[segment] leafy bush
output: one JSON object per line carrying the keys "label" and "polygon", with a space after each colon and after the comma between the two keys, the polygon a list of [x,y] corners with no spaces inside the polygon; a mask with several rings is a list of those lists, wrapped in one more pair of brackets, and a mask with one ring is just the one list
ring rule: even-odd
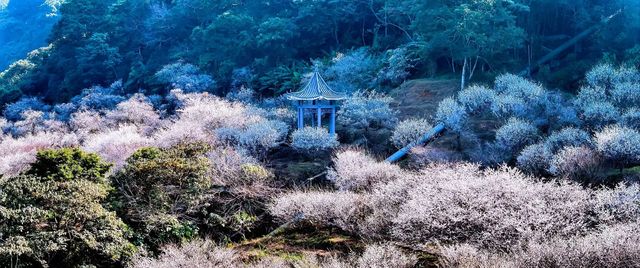
{"label": "leafy bush", "polygon": [[400,122],[396,127],[391,138],[392,143],[398,148],[402,148],[407,145],[411,143],[416,141],[432,128],[432,125],[423,119],[409,119]]}
{"label": "leafy bush", "polygon": [[128,240],[128,231],[126,225],[112,212],[103,207],[110,189],[105,177],[109,164],[102,162],[97,155],[84,153],[76,149],[64,149],[62,150],[48,150],[39,153],[36,161],[26,175],[15,177],[8,180],[0,180],[0,204],[3,208],[3,220],[0,225],[0,259],[4,262],[10,258],[26,264],[46,266],[73,266],[86,265],[109,266],[121,264],[134,253],[135,248]]}
{"label": "leafy bush", "polygon": [[362,48],[345,54],[339,53],[333,58],[331,64],[323,74],[332,88],[337,91],[349,93],[354,93],[360,90],[367,90],[375,87],[376,77],[378,71],[381,67],[377,59],[368,52],[365,48]]}
{"label": "leafy bush", "polygon": [[204,194],[211,186],[212,182],[209,178],[209,162],[205,155],[209,151],[210,147],[203,144],[184,144],[165,149],[145,148],[137,151],[127,160],[126,164],[113,178],[120,204],[119,209],[124,220],[132,225],[137,234],[150,246],[156,246],[169,242],[177,242],[195,237],[198,230],[196,224],[188,215],[198,211],[201,206],[200,202]]}
{"label": "leafy bush", "polygon": [[292,147],[306,152],[322,151],[334,148],[338,146],[337,135],[331,135],[327,130],[323,128],[305,127],[306,128],[294,130],[291,136]]}
{"label": "leafy bush", "polygon": [[111,168],[111,164],[106,163],[101,160],[98,155],[86,153],[78,149],[48,149],[37,152],[36,161],[32,164],[30,169],[25,174],[32,175],[44,179],[68,181],[75,180],[98,180],[104,177],[107,172]]}
{"label": "leafy bush", "polygon": [[391,49],[386,51],[383,56],[385,57],[383,67],[378,73],[377,77],[378,81],[382,82],[386,82],[392,85],[398,85],[405,81],[410,75],[410,71],[415,67],[415,55],[413,55],[408,48],[404,47],[399,47],[401,48]]}

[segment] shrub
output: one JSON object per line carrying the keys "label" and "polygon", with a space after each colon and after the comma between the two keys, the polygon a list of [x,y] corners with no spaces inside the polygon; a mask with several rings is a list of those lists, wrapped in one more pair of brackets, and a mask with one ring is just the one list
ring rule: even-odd
{"label": "shrub", "polygon": [[417,264],[417,260],[416,256],[406,254],[397,247],[390,244],[375,244],[373,245],[368,245],[362,255],[357,259],[357,267],[382,268],[390,267],[405,268],[413,267]]}
{"label": "shrub", "polygon": [[636,83],[624,82],[626,83],[621,83],[615,84],[613,90],[611,91],[611,95],[612,100],[616,103],[618,107],[638,107],[640,104],[640,84]]}
{"label": "shrub", "polygon": [[117,104],[125,100],[125,97],[118,95],[118,91],[122,92],[122,81],[117,81],[107,88],[99,86],[95,86],[91,88],[83,90],[81,94],[73,98],[70,100],[80,108],[78,109],[86,109],[98,111],[105,110],[110,110],[115,108]]}
{"label": "shrub", "polygon": [[538,84],[519,76],[511,74],[504,74],[499,76],[495,80],[495,90],[500,94],[506,94],[527,100],[536,100],[540,99],[544,97],[546,93],[544,88],[539,84]]}
{"label": "shrub", "polygon": [[91,134],[94,134],[104,129],[105,126],[108,125],[106,121],[98,112],[89,110],[81,110],[72,114],[69,123],[69,125],[72,131],[82,137],[86,137]]}
{"label": "shrub", "polygon": [[640,133],[637,131],[629,128],[616,126],[608,126],[601,131],[595,134],[595,143],[597,151],[607,160],[613,163],[619,163],[621,168],[627,164],[637,163],[640,159]]}
{"label": "shrub", "polygon": [[[453,167],[437,166],[421,171],[420,176],[406,181],[400,180],[389,184],[390,189],[403,189],[407,192],[391,192],[386,194],[405,196],[405,200],[401,201],[397,215],[390,217],[392,224],[392,236],[396,239],[412,244],[429,242],[448,243],[471,243],[485,248],[498,249],[507,249],[524,241],[542,239],[549,237],[564,237],[583,232],[590,220],[589,193],[574,185],[536,182],[516,170],[507,168],[496,170],[479,171],[478,167],[457,165]],[[379,205],[374,207],[374,214],[376,209],[389,209]]]}
{"label": "shrub", "polygon": [[224,267],[231,268],[240,266],[238,254],[233,250],[217,246],[217,245],[208,239],[203,241],[192,241],[181,246],[173,244],[165,246],[162,250],[162,252],[157,259],[139,256],[133,260],[131,267],[138,268],[147,268],[151,267],[162,268],[187,267]]}
{"label": "shrub", "polygon": [[588,182],[597,180],[599,176],[598,174],[601,162],[596,152],[588,147],[565,147],[561,150],[553,157],[549,170],[554,175],[578,181],[583,181]]}
{"label": "shrub", "polygon": [[42,102],[41,100],[35,97],[25,97],[14,103],[7,105],[4,111],[4,116],[7,120],[14,121],[18,120],[23,119],[23,112],[30,110],[39,111],[49,111],[50,107]]}
{"label": "shrub", "polygon": [[452,98],[447,98],[440,102],[436,114],[436,120],[445,124],[448,130],[459,133],[466,127],[465,125],[468,117],[465,108],[458,103]]}
{"label": "shrub", "polygon": [[530,111],[529,104],[524,99],[510,95],[498,95],[492,104],[491,109],[494,115],[501,118],[506,118],[514,116],[517,117],[526,117]]}
{"label": "shrub", "polygon": [[340,144],[337,140],[337,135],[331,135],[326,129],[322,128],[305,127],[305,128],[296,130],[292,132],[291,138],[292,146],[293,148],[307,152],[321,151],[331,149],[336,147]]}
{"label": "shrub", "polygon": [[640,109],[634,108],[630,108],[632,109],[627,110],[622,116],[620,121],[621,125],[631,128],[636,129],[640,129]]}
{"label": "shrub", "polygon": [[56,180],[95,180],[103,178],[110,168],[111,164],[102,161],[98,155],[84,152],[76,148],[74,149],[47,149],[38,152],[35,161],[26,173],[28,175],[32,175],[43,179]]}
{"label": "shrub", "polygon": [[466,109],[468,113],[475,113],[484,109],[491,106],[496,96],[496,92],[483,86],[471,86],[458,93],[458,100]]}
{"label": "shrub", "polygon": [[357,232],[359,226],[366,216],[367,212],[366,207],[366,196],[360,194],[349,192],[294,192],[284,194],[277,198],[269,207],[270,213],[281,221],[287,222],[300,218],[306,221],[325,226],[335,226],[349,232]]}
{"label": "shrub", "polygon": [[170,84],[175,89],[180,89],[186,92],[201,92],[208,91],[215,88],[215,82],[211,76],[203,74],[201,74],[197,67],[193,65],[185,63],[175,63],[173,64],[165,65],[162,69],[155,74],[156,79],[162,83]]}
{"label": "shrub", "polygon": [[234,138],[240,146],[255,152],[266,150],[279,146],[284,141],[289,129],[288,125],[282,122],[273,120],[265,120],[250,124],[236,134]]}
{"label": "shrub", "polygon": [[118,124],[125,124],[134,125],[147,133],[149,133],[160,125],[160,116],[145,96],[141,94],[136,94],[128,100],[118,104],[115,109],[106,114],[106,118]]}
{"label": "shrub", "polygon": [[401,122],[397,125],[395,129],[391,138],[392,143],[398,148],[403,148],[411,143],[416,141],[424,135],[428,131],[433,127],[425,119],[409,119]]}
{"label": "shrub", "polygon": [[595,211],[600,224],[603,225],[611,225],[631,223],[637,222],[638,217],[640,217],[640,185],[636,184],[626,185],[622,183],[611,189],[602,189],[598,191],[594,197],[595,201]]}
{"label": "shrub", "polygon": [[331,181],[341,190],[361,191],[370,189],[376,183],[389,181],[401,176],[401,170],[396,166],[386,162],[379,162],[361,152],[352,150],[346,150],[336,154],[333,159],[334,167],[328,171],[328,179]]}
{"label": "shrub", "polygon": [[524,250],[518,250],[512,254],[501,254],[479,249],[468,245],[445,247],[442,251],[443,257],[441,261],[441,267],[635,267],[639,266],[640,251],[636,245],[640,242],[640,237],[638,233],[638,224],[610,226],[601,231],[584,236],[576,236],[569,239],[559,239],[546,243],[530,243],[526,245]]}
{"label": "shrub", "polygon": [[397,121],[396,113],[390,106],[390,104],[394,99],[375,92],[364,93],[366,92],[355,92],[353,96],[345,100],[341,108],[338,112],[338,123],[347,126],[354,131],[366,131],[370,128],[386,128],[391,129],[396,125]]}
{"label": "shrub", "polygon": [[612,104],[608,102],[601,102],[590,103],[583,109],[582,116],[583,121],[590,127],[595,130],[599,130],[606,126],[611,124],[615,124],[620,118],[620,113],[618,109]]}
{"label": "shrub", "polygon": [[53,148],[70,147],[77,146],[79,143],[78,138],[73,134],[67,134],[56,132],[44,132],[33,135],[28,135],[23,137],[15,138],[9,137],[0,141],[0,153],[3,157],[0,161],[0,174],[7,176],[11,176],[16,175],[28,169],[29,165],[36,160],[36,154],[38,150]]}
{"label": "shrub", "polygon": [[537,128],[532,123],[515,118],[510,118],[507,123],[496,131],[496,140],[495,142],[498,147],[504,149],[507,154],[516,154],[522,150],[526,146],[535,143],[538,139],[540,134]]}
{"label": "shrub", "polygon": [[586,132],[582,130],[574,128],[569,127],[553,133],[547,137],[544,142],[544,146],[553,154],[566,147],[572,146],[574,147],[585,146],[589,147],[593,145],[592,143],[591,136]]}
{"label": "shrub", "polygon": [[121,170],[114,175],[113,180],[116,188],[120,211],[125,221],[131,224],[149,246],[156,246],[169,242],[177,242],[194,237],[197,232],[197,226],[188,215],[197,211],[201,206],[200,201],[204,198],[204,194],[211,186],[211,181],[208,176],[209,168],[209,162],[205,155],[211,147],[197,142],[196,144],[184,144],[165,149],[149,148],[140,149],[127,159],[126,164]]}
{"label": "shrub", "polygon": [[95,134],[88,136],[82,147],[86,151],[97,153],[106,160],[115,164],[118,168],[124,163],[125,159],[135,152],[138,149],[150,145],[151,141],[146,137],[138,133],[136,127],[132,126],[123,126],[114,130],[108,130],[104,132]]}
{"label": "shrub", "polygon": [[539,176],[547,174],[550,166],[550,163],[553,157],[553,153],[548,149],[548,147],[541,143],[537,143],[539,144],[530,145],[526,147],[522,150],[517,158],[517,167],[529,174],[537,175]]}
{"label": "shrub", "polygon": [[65,149],[60,151],[50,150],[39,153],[36,161],[27,175],[15,177],[8,180],[0,181],[0,205],[3,209],[3,220],[0,225],[0,259],[17,259],[22,263],[40,266],[70,267],[84,265],[108,266],[121,265],[134,253],[135,248],[128,240],[127,226],[115,214],[104,207],[110,188],[105,177],[109,165],[103,162],[95,154],[87,154],[75,149]]}

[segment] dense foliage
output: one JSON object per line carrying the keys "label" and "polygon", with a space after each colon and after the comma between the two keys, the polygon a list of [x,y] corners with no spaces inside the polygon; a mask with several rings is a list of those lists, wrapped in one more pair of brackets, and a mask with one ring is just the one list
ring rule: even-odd
{"label": "dense foliage", "polygon": [[[640,267],[640,189],[638,185],[640,158],[640,7],[635,1],[469,0],[439,1],[407,0],[241,0],[205,1],[197,0],[0,0],[0,67],[0,111],[0,267],[419,267],[437,265],[444,267]],[[306,84],[314,72],[319,72],[333,90],[346,93],[347,99],[338,102],[335,135],[325,125],[297,128],[293,104],[281,96]],[[412,147],[437,124],[446,127],[427,146]],[[378,160],[409,145],[408,156],[399,163]]]}

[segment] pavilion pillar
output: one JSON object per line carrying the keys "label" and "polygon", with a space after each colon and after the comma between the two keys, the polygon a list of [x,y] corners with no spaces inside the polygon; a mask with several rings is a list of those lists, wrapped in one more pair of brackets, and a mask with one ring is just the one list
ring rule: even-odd
{"label": "pavilion pillar", "polygon": [[322,127],[322,110],[321,108],[317,108],[317,127]]}
{"label": "pavilion pillar", "polygon": [[300,107],[298,107],[298,111],[297,122],[298,129],[300,129],[304,128],[304,109]]}
{"label": "pavilion pillar", "polygon": [[331,114],[329,130],[330,134],[333,135],[335,134],[336,109],[337,108],[333,107],[331,109]]}

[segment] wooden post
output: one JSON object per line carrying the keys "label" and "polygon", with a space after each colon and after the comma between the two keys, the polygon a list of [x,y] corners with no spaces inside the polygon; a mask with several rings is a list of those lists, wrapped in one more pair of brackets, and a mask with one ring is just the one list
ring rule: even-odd
{"label": "wooden post", "polygon": [[319,128],[322,127],[322,109],[318,107],[317,110],[317,125]]}

